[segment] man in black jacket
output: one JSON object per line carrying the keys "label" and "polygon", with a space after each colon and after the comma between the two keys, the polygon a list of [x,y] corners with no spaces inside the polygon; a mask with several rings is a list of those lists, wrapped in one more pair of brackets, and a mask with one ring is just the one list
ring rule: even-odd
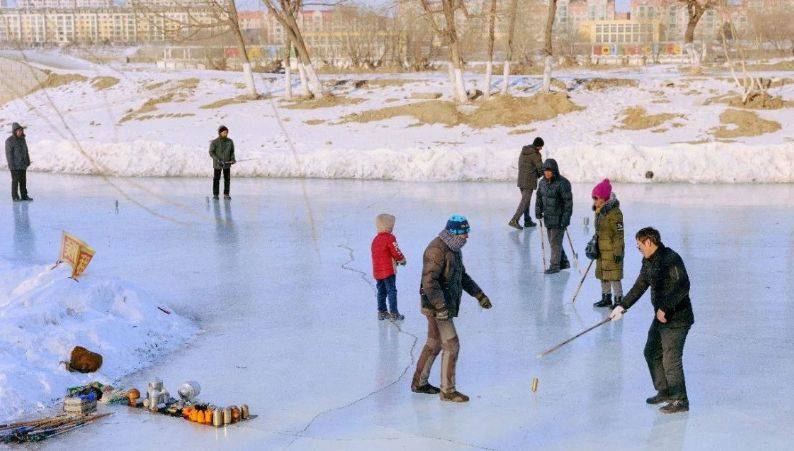
{"label": "man in black jacket", "polygon": [[689,407],[682,362],[683,349],[686,338],[694,319],[689,293],[690,284],[686,269],[680,256],[662,243],[659,232],[651,227],[647,227],[638,231],[635,236],[638,248],[644,257],[640,274],[631,290],[613,310],[610,316],[613,321],[620,320],[624,312],[637,302],[649,287],[651,288],[651,301],[655,311],[655,316],[649,331],[644,353],[657,394],[645,400],[648,404],[669,403],[660,409],[664,413],[687,412]]}
{"label": "man in black jacket", "polygon": [[538,192],[536,198],[535,210],[536,216],[539,220],[544,220],[551,249],[550,266],[544,273],[553,275],[563,269],[571,268],[563,247],[563,239],[566,229],[569,225],[572,213],[572,192],[570,182],[560,174],[556,159],[547,159],[543,165],[543,175],[538,184]]}
{"label": "man in black jacket", "polygon": [[537,181],[542,175],[542,158],[540,153],[544,144],[542,137],[536,137],[531,145],[523,146],[518,163],[518,174],[517,185],[519,188],[522,196],[520,202],[514,215],[509,222],[508,225],[519,230],[523,229],[518,222],[522,215],[524,219],[524,227],[533,227],[536,225],[531,219],[529,210],[532,194],[537,186]]}
{"label": "man in black jacket", "polygon": [[12,199],[14,202],[21,201],[33,201],[28,195],[26,183],[26,170],[30,165],[30,161],[24,128],[19,123],[13,123],[11,136],[8,137],[5,143],[5,151],[8,167],[11,173],[12,183]]}

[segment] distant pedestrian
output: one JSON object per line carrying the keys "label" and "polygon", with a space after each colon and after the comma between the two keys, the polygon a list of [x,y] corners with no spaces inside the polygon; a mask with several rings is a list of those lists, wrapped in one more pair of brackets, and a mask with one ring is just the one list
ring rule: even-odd
{"label": "distant pedestrian", "polygon": [[543,165],[543,177],[538,184],[538,192],[536,198],[535,210],[537,219],[543,220],[546,227],[551,249],[551,257],[550,266],[544,273],[553,275],[563,269],[571,268],[563,247],[563,240],[566,230],[570,223],[573,207],[571,184],[565,177],[561,176],[557,162],[553,159],[547,159]]}
{"label": "distant pedestrian", "polygon": [[647,227],[638,231],[635,236],[638,249],[643,256],[640,273],[631,289],[610,314],[612,321],[620,320],[625,312],[639,300],[649,287],[651,288],[651,300],[655,315],[649,330],[644,353],[657,394],[645,400],[648,404],[669,403],[659,409],[664,413],[685,412],[689,410],[689,404],[683,368],[683,349],[689,331],[694,321],[694,317],[689,293],[690,283],[686,269],[680,256],[662,243],[660,234],[655,228]]}
{"label": "distant pedestrian", "polygon": [[218,137],[213,140],[210,145],[209,154],[213,160],[213,167],[214,171],[213,180],[213,198],[218,200],[219,194],[219,185],[222,173],[224,180],[224,199],[231,199],[230,194],[230,171],[231,165],[235,163],[235,157],[234,142],[228,136],[229,131],[227,127],[222,125],[218,130]]}
{"label": "distant pedestrian", "polygon": [[24,127],[17,123],[13,123],[11,135],[7,139],[5,143],[5,151],[8,168],[11,174],[12,185],[12,199],[14,202],[21,201],[32,201],[33,199],[29,197],[26,184],[26,170],[31,164],[29,156]]}
{"label": "distant pedestrian", "polygon": [[619,305],[623,295],[622,287],[624,248],[624,232],[623,215],[617,198],[608,179],[604,179],[592,191],[593,208],[595,212],[594,224],[598,249],[598,257],[596,261],[596,278],[601,281],[602,294],[601,300],[594,303],[594,307],[612,307],[614,298],[614,305]]}
{"label": "distant pedestrian", "polygon": [[[397,305],[396,271],[394,265],[406,265],[406,259],[400,250],[395,237],[392,233],[396,220],[394,216],[389,214],[379,214],[376,218],[377,234],[371,243],[371,250],[373,270],[373,275],[376,281],[377,290],[378,320],[390,319],[395,320],[403,320],[404,316],[399,313]],[[386,303],[388,297],[388,311]]]}
{"label": "distant pedestrian", "polygon": [[524,227],[534,227],[537,225],[531,220],[530,213],[530,205],[532,194],[537,186],[537,180],[543,175],[542,170],[542,161],[541,152],[544,145],[544,140],[540,137],[536,137],[531,145],[524,146],[519,157],[518,166],[518,174],[517,185],[521,193],[521,199],[514,215],[507,225],[511,226],[519,230],[523,229],[518,222],[522,215],[524,219]]}
{"label": "distant pedestrian", "polygon": [[[446,226],[435,239],[430,242],[423,255],[423,268],[420,289],[422,313],[426,316],[428,323],[428,334],[426,343],[418,360],[411,387],[414,393],[439,394],[442,401],[459,402],[467,402],[470,398],[456,390],[455,379],[456,366],[459,350],[459,341],[453,320],[458,315],[463,291],[476,298],[483,309],[490,309],[492,305],[489,299],[468,274],[463,264],[461,249],[467,242],[470,229],[467,219],[459,215],[454,215],[448,221]],[[435,359],[442,350],[441,375],[441,389],[429,384],[429,376]]]}

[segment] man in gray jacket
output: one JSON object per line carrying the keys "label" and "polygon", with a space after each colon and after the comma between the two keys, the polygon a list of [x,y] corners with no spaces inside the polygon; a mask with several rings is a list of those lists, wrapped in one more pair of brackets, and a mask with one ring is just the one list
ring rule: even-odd
{"label": "man in gray jacket", "polygon": [[517,186],[519,187],[522,197],[515,213],[508,225],[519,230],[523,229],[518,222],[519,218],[523,215],[524,219],[524,227],[533,227],[537,225],[531,220],[529,211],[532,192],[537,188],[537,179],[542,176],[542,158],[540,153],[544,144],[543,138],[536,137],[531,145],[523,146],[518,163],[518,175]]}
{"label": "man in gray jacket", "polygon": [[218,137],[212,141],[210,145],[209,154],[213,161],[213,169],[214,169],[212,190],[214,199],[218,199],[219,193],[219,186],[221,175],[223,175],[224,181],[224,198],[228,200],[231,199],[230,194],[230,171],[231,165],[235,163],[235,157],[234,142],[228,137],[229,131],[227,127],[222,125],[218,130]]}
{"label": "man in gray jacket", "polygon": [[13,123],[11,136],[8,137],[5,143],[5,151],[8,167],[11,173],[12,183],[12,200],[16,202],[19,201],[33,201],[28,195],[26,184],[26,170],[30,166],[30,162],[24,129],[19,123]]}

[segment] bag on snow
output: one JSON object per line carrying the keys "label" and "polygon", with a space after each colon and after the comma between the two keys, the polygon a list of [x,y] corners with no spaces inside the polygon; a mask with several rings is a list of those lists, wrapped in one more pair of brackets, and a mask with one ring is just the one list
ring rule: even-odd
{"label": "bag on snow", "polygon": [[586,247],[585,253],[587,257],[592,260],[599,259],[600,253],[598,246],[598,242],[597,235],[594,235],[589,242]]}

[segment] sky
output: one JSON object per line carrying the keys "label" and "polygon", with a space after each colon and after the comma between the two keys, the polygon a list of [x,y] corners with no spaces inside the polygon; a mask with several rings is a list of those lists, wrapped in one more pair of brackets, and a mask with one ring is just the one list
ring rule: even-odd
{"label": "sky", "polygon": [[[256,10],[261,9],[262,5],[260,0],[238,0],[238,8],[242,10]],[[372,6],[378,6],[390,1],[388,0],[351,0],[352,3],[357,3]],[[629,10],[629,0],[616,0],[616,10],[619,12],[624,12]],[[16,0],[12,0],[5,2],[11,6],[16,6]],[[121,0],[114,0],[115,3],[120,4],[124,2]]]}

